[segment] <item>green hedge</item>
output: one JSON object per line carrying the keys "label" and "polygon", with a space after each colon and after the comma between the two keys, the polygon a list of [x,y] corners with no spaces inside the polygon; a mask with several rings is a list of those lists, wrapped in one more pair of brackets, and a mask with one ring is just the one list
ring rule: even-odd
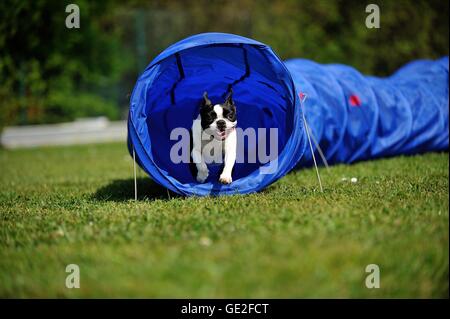
{"label": "green hedge", "polygon": [[[6,124],[23,124],[65,121],[84,116],[106,115],[111,119],[120,118],[125,112],[128,102],[127,98],[138,75],[147,63],[163,49],[174,42],[192,34],[211,31],[236,33],[254,38],[272,46],[283,59],[298,57],[308,58],[323,63],[339,62],[351,65],[366,73],[386,76],[408,61],[420,58],[435,58],[449,54],[449,2],[445,0],[387,0],[366,2],[357,0],[255,0],[227,1],[201,0],[197,1],[165,0],[150,1],[134,0],[124,4],[119,1],[77,1],[81,14],[81,29],[67,29],[64,22],[67,15],[64,7],[69,3],[47,0],[24,1],[20,0],[4,0],[0,4],[0,127]],[[368,3],[377,3],[381,11],[381,29],[368,29],[365,25],[366,13],[365,8]]]}

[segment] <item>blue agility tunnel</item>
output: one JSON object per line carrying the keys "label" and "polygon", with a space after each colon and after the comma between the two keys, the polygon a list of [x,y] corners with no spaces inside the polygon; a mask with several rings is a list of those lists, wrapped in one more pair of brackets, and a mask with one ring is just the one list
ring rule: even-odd
{"label": "blue agility tunnel", "polygon": [[[314,138],[330,163],[344,163],[389,156],[448,150],[448,117],[449,113],[448,94],[448,57],[435,61],[424,60],[412,62],[387,78],[365,76],[349,66],[339,65],[321,65],[308,60],[296,59],[283,62],[270,47],[257,41],[236,35],[219,33],[206,33],[189,37],[169,47],[152,61],[138,79],[131,97],[128,124],[128,146],[131,153],[134,148],[137,163],[154,181],[181,195],[222,195],[251,193],[263,189],[296,167],[311,165],[312,156],[303,119],[305,117]],[[237,110],[237,126],[243,133],[238,148],[243,151],[233,169],[233,183],[224,186],[217,182],[220,169],[218,165],[209,165],[210,175],[206,182],[201,184],[196,181],[185,161],[174,161],[173,151],[182,141],[180,130],[188,132],[199,113],[199,105],[203,92],[207,91],[213,103],[221,103],[230,88],[234,90],[234,99]],[[308,97],[304,104],[300,102],[304,95]],[[245,135],[252,130],[254,135]]]}

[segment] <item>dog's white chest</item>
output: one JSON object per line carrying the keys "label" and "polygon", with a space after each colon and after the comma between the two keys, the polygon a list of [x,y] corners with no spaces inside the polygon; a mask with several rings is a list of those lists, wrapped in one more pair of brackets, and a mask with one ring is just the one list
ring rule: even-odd
{"label": "dog's white chest", "polygon": [[223,163],[223,159],[225,143],[216,139],[212,136],[204,133],[201,149],[203,159],[204,159],[207,164],[216,163]]}

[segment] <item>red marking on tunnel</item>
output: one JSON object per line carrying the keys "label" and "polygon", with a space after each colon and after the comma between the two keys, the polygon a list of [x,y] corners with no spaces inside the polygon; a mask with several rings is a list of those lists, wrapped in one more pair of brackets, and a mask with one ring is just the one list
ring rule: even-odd
{"label": "red marking on tunnel", "polygon": [[360,105],[362,104],[360,98],[356,95],[351,95],[349,98],[350,105],[356,107],[362,106]]}
{"label": "red marking on tunnel", "polygon": [[305,96],[305,94],[301,92],[298,93],[301,100],[303,100]]}

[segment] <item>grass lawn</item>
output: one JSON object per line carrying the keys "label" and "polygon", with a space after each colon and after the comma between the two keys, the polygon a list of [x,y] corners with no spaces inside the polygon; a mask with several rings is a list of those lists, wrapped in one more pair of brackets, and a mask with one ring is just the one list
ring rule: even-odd
{"label": "grass lawn", "polygon": [[[170,194],[139,173],[140,201],[133,202],[132,162],[123,144],[96,145],[8,151],[0,149],[0,297],[295,297],[447,297],[449,268],[449,158],[448,153],[403,157],[332,167],[329,172],[321,170],[325,193],[319,193],[314,170],[307,169],[291,173],[259,194],[214,198],[185,198]],[[81,275],[81,289],[69,289],[65,287],[67,264],[79,264]],[[366,266],[373,263],[380,267],[380,289],[369,289],[365,287]],[[342,177],[358,177],[358,183],[342,181]]]}

